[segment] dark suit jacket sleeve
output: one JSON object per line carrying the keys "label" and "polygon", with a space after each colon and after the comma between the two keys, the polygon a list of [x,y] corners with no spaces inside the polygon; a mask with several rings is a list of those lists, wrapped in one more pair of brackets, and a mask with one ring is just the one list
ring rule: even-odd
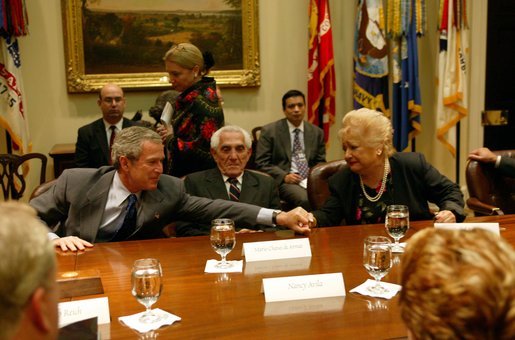
{"label": "dark suit jacket sleeve", "polygon": [[313,162],[310,162],[310,167],[312,167],[320,163],[322,163],[326,162],[326,150],[325,146],[323,130],[317,127],[315,127],[317,132],[316,135],[317,136],[316,141],[317,142],[316,147],[316,153],[315,153],[313,158]]}
{"label": "dark suit jacket sleeve", "polygon": [[352,181],[352,174],[348,167],[336,173],[328,179],[328,184],[330,195],[321,209],[313,212],[319,226],[334,226],[350,224],[354,224],[355,222],[352,218],[352,204],[355,200],[354,197],[357,197],[356,187]]}
{"label": "dark suit jacket sleeve", "polygon": [[[246,171],[244,182],[244,186],[242,189],[242,202],[253,204],[267,208],[276,209],[280,209],[279,195],[273,179],[267,176]],[[185,177],[184,182],[186,190],[190,195],[214,199],[218,198],[227,200],[227,195],[225,185],[222,180],[214,176],[220,176],[216,169],[212,169],[191,174]],[[210,224],[203,224],[198,221],[191,222],[179,221],[176,225],[176,231],[178,236],[191,236],[208,235],[210,231]],[[258,226],[254,224],[249,225],[241,224],[237,225],[238,229],[244,228],[257,229],[263,229],[265,226]]]}
{"label": "dark suit jacket sleeve", "polygon": [[[210,231],[210,225],[197,222],[176,221],[176,232],[177,236],[194,236],[209,235]],[[190,178],[191,175],[189,175],[184,178],[184,182],[185,188],[187,193],[194,196],[200,196],[200,191],[195,181]]]}
{"label": "dark suit jacket sleeve", "polygon": [[[45,224],[51,228],[55,226],[60,222],[64,222],[68,215],[69,205],[66,200],[65,195],[69,172],[65,170],[59,177],[56,183],[52,187],[42,194],[32,199],[29,203],[37,212],[39,217]],[[55,232],[60,236],[62,236],[62,229]]]}
{"label": "dark suit jacket sleeve", "polygon": [[275,180],[278,186],[280,185],[289,171],[290,165],[288,160],[282,160],[274,159],[274,148],[281,148],[282,146],[278,144],[277,127],[281,121],[264,126],[261,132],[257,145],[256,156],[255,160],[257,168],[271,175]]}
{"label": "dark suit jacket sleeve", "polygon": [[429,193],[429,201],[433,202],[439,206],[440,210],[449,210],[455,215],[458,222],[461,222],[465,219],[466,215],[464,211],[464,202],[462,193],[458,185],[444,176],[436,169],[432,165],[427,162],[422,154],[417,154],[420,158],[420,166],[422,167],[424,174],[424,181]]}
{"label": "dark suit jacket sleeve", "polygon": [[503,156],[502,158],[501,156],[501,161],[499,167],[499,171],[504,175],[510,177],[515,177],[515,158],[512,158],[507,156]]}
{"label": "dark suit jacket sleeve", "polygon": [[76,143],[75,158],[75,166],[82,168],[86,167],[90,167],[89,156],[89,151],[91,143],[91,138],[88,137],[88,133],[87,126],[79,128],[78,135]]}

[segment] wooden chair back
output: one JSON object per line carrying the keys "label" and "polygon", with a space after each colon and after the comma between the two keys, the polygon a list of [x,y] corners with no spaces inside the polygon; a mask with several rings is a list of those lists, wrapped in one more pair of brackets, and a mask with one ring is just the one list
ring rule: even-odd
{"label": "wooden chair back", "polygon": [[29,160],[39,159],[41,163],[41,167],[31,167],[31,171],[39,171],[40,184],[44,183],[46,179],[46,174],[47,158],[44,154],[38,153],[29,153],[24,155],[0,154],[0,183],[3,195],[5,200],[11,199],[18,200],[22,197],[26,189],[26,180],[24,172],[24,165],[28,165]]}

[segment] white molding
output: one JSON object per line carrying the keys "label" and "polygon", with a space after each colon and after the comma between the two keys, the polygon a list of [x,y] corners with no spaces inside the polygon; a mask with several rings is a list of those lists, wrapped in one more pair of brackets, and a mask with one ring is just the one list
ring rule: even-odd
{"label": "white molding", "polygon": [[469,19],[471,41],[470,48],[470,96],[470,106],[468,123],[469,129],[467,145],[468,145],[468,151],[483,146],[483,128],[481,124],[481,113],[484,109],[485,99],[486,65],[487,33],[488,0],[476,0],[468,2],[471,4],[471,15]]}

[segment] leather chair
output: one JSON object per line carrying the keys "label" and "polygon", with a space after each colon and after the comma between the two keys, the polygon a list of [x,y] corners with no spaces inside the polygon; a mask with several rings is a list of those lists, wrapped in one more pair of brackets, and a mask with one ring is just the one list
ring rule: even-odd
{"label": "leather chair", "polygon": [[[24,155],[0,154],[0,178],[3,195],[5,200],[11,199],[18,200],[22,197],[26,188],[26,181],[23,169],[24,165],[34,164],[28,162],[34,159],[39,159],[41,163],[41,166],[39,170],[40,184],[44,183],[46,179],[46,174],[47,158],[44,154],[38,153],[29,153]],[[37,169],[36,167],[32,167],[32,170]]]}
{"label": "leather chair", "polygon": [[319,164],[309,170],[307,188],[308,197],[312,210],[316,210],[321,208],[330,195],[328,183],[328,179],[337,172],[347,167],[346,161],[342,159]]}
{"label": "leather chair", "polygon": [[252,151],[251,158],[250,156],[248,163],[247,161],[246,169],[256,169],[255,158],[256,151],[257,147],[257,143],[259,138],[262,127],[258,126],[253,128],[251,132],[252,136]]}
{"label": "leather chair", "polygon": [[[475,161],[469,161],[466,167],[466,179],[469,195],[467,202],[468,207],[474,212],[476,216],[489,215],[498,215],[511,214],[515,213],[515,179],[500,175],[497,170],[490,164],[486,164]],[[515,150],[505,150],[501,151],[493,151],[496,155],[507,156],[515,158]]]}

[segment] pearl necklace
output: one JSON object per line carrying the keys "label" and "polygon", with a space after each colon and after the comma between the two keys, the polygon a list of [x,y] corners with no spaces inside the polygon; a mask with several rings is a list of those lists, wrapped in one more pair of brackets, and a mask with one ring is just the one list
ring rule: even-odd
{"label": "pearl necklace", "polygon": [[373,197],[372,197],[368,195],[364,186],[361,175],[359,175],[361,188],[364,195],[370,202],[375,202],[379,200],[384,192],[386,188],[386,181],[389,171],[390,167],[389,166],[389,162],[388,158],[385,159],[384,172],[380,189],[377,195]]}

